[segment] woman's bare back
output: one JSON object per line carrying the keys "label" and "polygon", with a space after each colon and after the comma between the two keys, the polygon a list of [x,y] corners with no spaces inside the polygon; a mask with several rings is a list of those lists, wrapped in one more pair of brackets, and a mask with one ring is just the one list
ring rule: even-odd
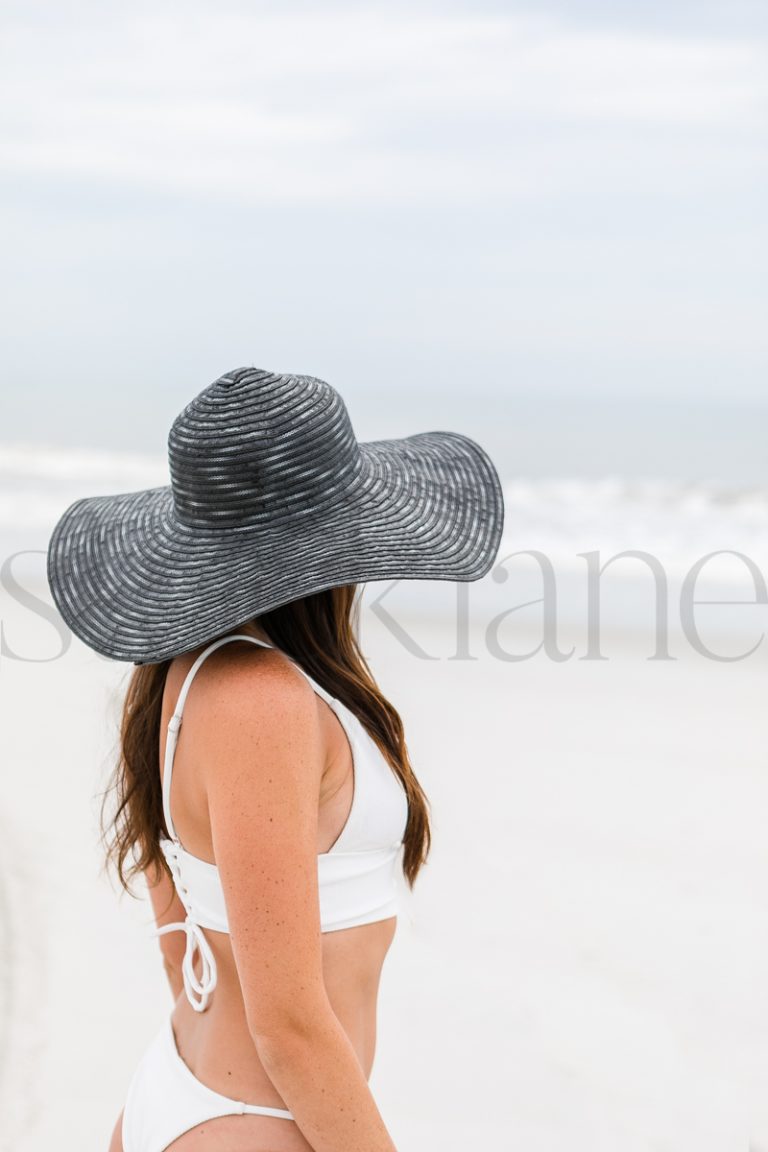
{"label": "woman's bare back", "polygon": [[[245,1003],[229,935],[207,930],[206,935],[216,961],[217,989],[205,1013],[195,1012],[185,995],[179,995],[171,1016],[178,1053],[191,1072],[204,1084],[226,1097],[276,1108],[287,1108],[263,1067],[247,1021]],[[396,931],[396,917],[322,934],[322,964],[325,987],[330,1005],[352,1044],[367,1080],[370,1076],[375,1055],[377,1000],[383,963]],[[209,1120],[175,1140],[168,1149],[181,1152],[313,1152],[294,1121],[277,1117],[248,1115]],[[313,695],[323,733],[325,761],[318,804],[317,853],[327,853],[339,837],[350,813],[354,789],[353,757],[347,736],[333,709],[317,694]],[[205,793],[204,767],[180,740],[174,761],[172,804],[176,831],[186,850],[202,860],[215,861]],[[163,700],[161,733],[165,732],[184,679],[198,653],[194,651],[177,658],[169,666]],[[166,876],[151,894],[160,923],[183,919],[185,911]],[[230,645],[207,660],[209,677],[226,661],[253,659],[253,653],[232,652]],[[179,964],[184,943],[165,936],[164,952]],[[267,649],[256,649],[256,658],[264,662],[287,662],[283,654]],[[194,726],[193,699],[185,709],[185,728]],[[109,1152],[123,1152],[117,1124]],[[252,627],[245,629],[258,638],[264,635]],[[162,746],[160,750],[161,774],[164,768]]]}

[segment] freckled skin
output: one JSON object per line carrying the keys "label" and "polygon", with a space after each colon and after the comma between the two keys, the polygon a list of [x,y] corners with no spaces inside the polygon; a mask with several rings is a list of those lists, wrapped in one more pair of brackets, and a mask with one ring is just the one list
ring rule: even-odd
{"label": "freckled skin", "polygon": [[[395,933],[395,918],[338,931],[320,933],[316,853],[326,852],[338,838],[349,814],[354,783],[351,750],[338,717],[280,652],[245,644],[225,644],[202,665],[188,698],[174,762],[171,804],[178,836],[190,853],[218,864],[227,901],[230,935],[206,931],[217,964],[219,980],[206,1013],[195,1013],[182,993],[179,974],[184,945],[182,933],[165,935],[161,943],[175,1001],[172,1018],[179,1053],[198,1079],[227,1097],[300,1112],[285,1100],[274,1081],[290,1085],[292,1076],[265,1054],[281,1050],[281,1027],[294,1035],[298,1026],[328,1040],[315,1046],[299,1091],[324,1113],[312,1143],[293,1120],[264,1116],[233,1116],[205,1122],[169,1145],[172,1152],[386,1152],[396,1152],[367,1086],[375,1056],[377,996],[383,963]],[[184,919],[184,909],[164,874],[149,887],[159,924]],[[164,695],[161,733],[170,719],[182,681],[199,650],[177,658],[170,667]],[[108,1152],[122,1152],[119,1120]],[[281,765],[281,772],[267,775],[263,765]],[[303,1067],[299,1044],[294,1067]]]}

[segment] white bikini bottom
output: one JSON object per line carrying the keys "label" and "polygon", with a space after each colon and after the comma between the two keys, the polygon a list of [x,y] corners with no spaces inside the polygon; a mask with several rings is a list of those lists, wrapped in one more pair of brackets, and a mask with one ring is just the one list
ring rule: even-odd
{"label": "white bikini bottom", "polygon": [[170,1017],[144,1053],[130,1084],[123,1114],[122,1137],[124,1152],[163,1152],[173,1141],[200,1124],[218,1118],[239,1115],[263,1115],[293,1120],[293,1114],[288,1110],[240,1102],[220,1094],[203,1084],[190,1070],[179,1055],[171,1021]]}

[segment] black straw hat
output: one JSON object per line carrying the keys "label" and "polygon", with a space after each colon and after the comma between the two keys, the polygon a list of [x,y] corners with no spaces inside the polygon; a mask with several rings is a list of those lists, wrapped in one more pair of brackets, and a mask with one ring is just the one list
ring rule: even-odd
{"label": "black straw hat", "polygon": [[387,579],[478,580],[490,570],[500,545],[504,512],[500,479],[487,453],[466,435],[442,431],[423,432],[397,439],[357,442],[342,396],[326,382],[310,376],[280,375],[251,367],[229,372],[204,390],[175,418],[168,439],[171,485],[132,493],[78,500],[67,509],[53,531],[48,552],[48,579],[56,605],[72,631],[98,653],[120,660],[150,664],[178,655],[286,602],[333,586]]}

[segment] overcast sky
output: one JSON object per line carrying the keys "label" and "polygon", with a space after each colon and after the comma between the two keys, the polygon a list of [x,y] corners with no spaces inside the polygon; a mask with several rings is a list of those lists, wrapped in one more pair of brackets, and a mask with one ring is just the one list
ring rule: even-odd
{"label": "overcast sky", "polygon": [[768,5],[730,1],[686,3],[580,2],[322,5],[307,3],[29,3],[0,3],[0,159],[3,333],[0,366],[6,399],[1,438],[157,448],[181,405],[222,372],[240,364],[318,375],[336,385],[349,400],[466,390],[470,394],[762,400],[768,363],[767,280]]}

